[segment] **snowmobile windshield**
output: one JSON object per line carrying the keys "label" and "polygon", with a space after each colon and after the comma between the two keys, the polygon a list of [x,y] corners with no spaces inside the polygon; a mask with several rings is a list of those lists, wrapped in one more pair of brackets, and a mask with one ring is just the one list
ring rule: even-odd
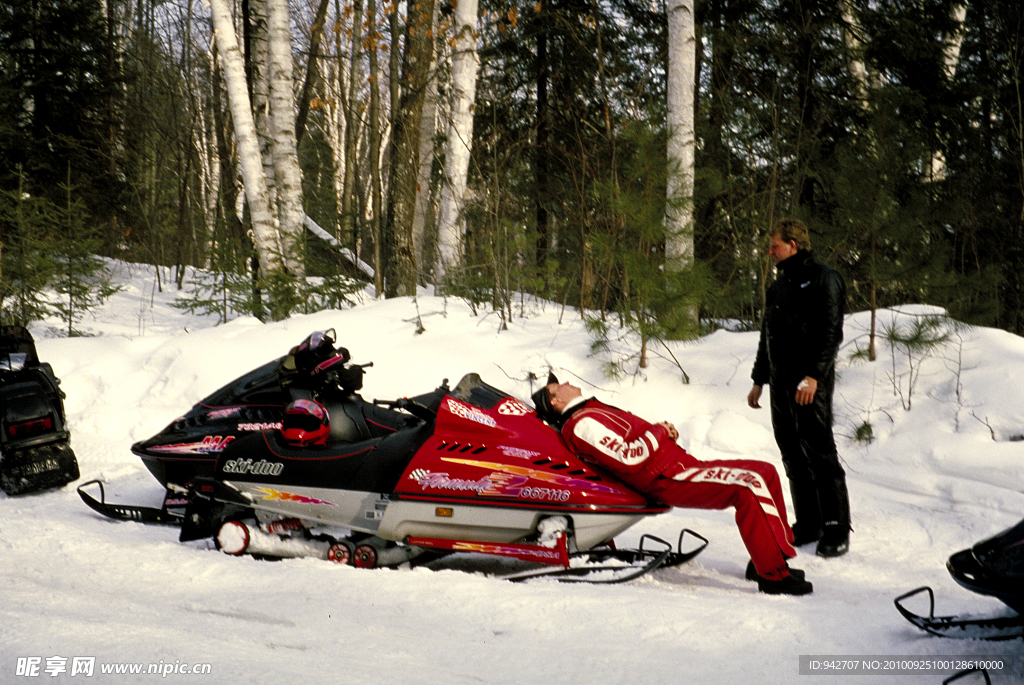
{"label": "snowmobile windshield", "polygon": [[494,407],[503,399],[510,395],[486,383],[475,373],[471,373],[464,376],[451,392],[452,396],[469,404],[482,409],[489,409]]}
{"label": "snowmobile windshield", "polygon": [[27,360],[27,354],[23,353],[10,353],[0,358],[0,370],[18,371],[23,369],[25,367]]}

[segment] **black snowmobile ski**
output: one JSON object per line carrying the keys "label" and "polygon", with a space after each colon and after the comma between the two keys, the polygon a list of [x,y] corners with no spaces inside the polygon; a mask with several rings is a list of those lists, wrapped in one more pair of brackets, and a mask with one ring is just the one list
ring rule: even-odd
{"label": "black snowmobile ski", "polygon": [[[176,488],[168,488],[162,508],[133,505],[117,504],[106,502],[103,482],[99,480],[91,480],[77,487],[78,493],[82,499],[90,508],[107,517],[115,520],[134,521],[142,523],[162,524],[180,526],[184,518],[184,509],[186,501],[183,490],[179,493]],[[99,501],[83,489],[98,484],[100,496]]]}
{"label": "black snowmobile ski", "polygon": [[[976,639],[992,641],[1005,640],[1024,637],[1024,616],[1010,615],[985,617],[951,616],[934,616],[934,593],[930,587],[923,586],[897,597],[894,601],[896,608],[910,623],[931,634],[942,637],[958,639]],[[921,616],[904,607],[902,601],[926,591],[929,597],[929,616]]]}
{"label": "black snowmobile ski", "polygon": [[[674,552],[669,543],[653,535],[642,535],[638,549],[616,549],[612,547],[595,548],[588,551],[570,553],[570,567],[534,570],[507,575],[503,578],[515,583],[540,578],[550,578],[563,582],[583,582],[595,584],[614,584],[628,582],[658,569],[674,567],[690,561],[702,552],[709,544],[708,539],[689,529],[682,529]],[[687,534],[698,539],[701,544],[690,550],[683,552],[683,540]],[[648,540],[661,548],[654,550],[645,547]]]}
{"label": "black snowmobile ski", "polygon": [[986,685],[991,685],[991,681],[987,669],[983,668],[973,668],[959,671],[943,681],[941,685],[947,685],[961,679],[976,673],[980,673]]}

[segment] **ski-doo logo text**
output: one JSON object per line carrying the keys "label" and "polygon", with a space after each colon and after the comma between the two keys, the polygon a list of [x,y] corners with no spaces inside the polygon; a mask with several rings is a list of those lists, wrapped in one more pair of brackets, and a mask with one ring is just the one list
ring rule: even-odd
{"label": "ski-doo logo text", "polygon": [[251,459],[237,459],[225,462],[223,469],[223,473],[236,474],[266,475],[279,476],[283,471],[284,463],[268,462],[262,459],[255,462]]}

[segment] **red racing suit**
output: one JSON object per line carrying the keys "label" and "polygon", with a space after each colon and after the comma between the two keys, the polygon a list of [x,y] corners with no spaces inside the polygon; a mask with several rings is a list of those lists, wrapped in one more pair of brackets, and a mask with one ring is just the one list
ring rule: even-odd
{"label": "red racing suit", "polygon": [[723,509],[735,506],[738,529],[756,570],[762,577],[777,580],[787,575],[786,560],[796,555],[778,474],[772,464],[756,460],[729,460],[699,461],[675,443],[664,426],[650,423],[634,415],[593,399],[567,409],[571,413],[561,429],[561,433],[569,448],[586,460],[601,466],[649,497],[670,506],[700,509]]}

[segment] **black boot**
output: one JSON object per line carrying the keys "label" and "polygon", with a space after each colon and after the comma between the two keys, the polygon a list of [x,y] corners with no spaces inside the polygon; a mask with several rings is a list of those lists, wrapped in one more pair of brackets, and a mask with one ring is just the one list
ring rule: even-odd
{"label": "black boot", "polygon": [[820,494],[824,519],[823,531],[816,550],[816,554],[821,557],[830,558],[842,556],[849,551],[849,534],[851,530],[849,498],[844,476],[840,476],[827,483]]}
{"label": "black boot", "polygon": [[822,535],[817,545],[816,554],[821,557],[830,558],[838,557],[846,554],[849,550],[849,535],[850,529],[848,525],[826,525]]}
{"label": "black boot", "polygon": [[781,595],[800,596],[810,594],[814,591],[812,583],[802,578],[798,578],[791,573],[778,580],[773,580],[758,576],[757,583],[759,592],[772,595]]}
{"label": "black boot", "polygon": [[797,547],[816,542],[821,538],[822,530],[820,526],[812,528],[803,525],[803,520],[794,522],[791,528],[794,536],[793,546]]}
{"label": "black boot", "polygon": [[[749,581],[757,581],[760,577],[755,568],[752,561],[749,561],[745,570],[745,578]],[[805,579],[805,572],[801,569],[789,567],[787,563],[786,569],[787,568],[789,575],[801,581]]]}

